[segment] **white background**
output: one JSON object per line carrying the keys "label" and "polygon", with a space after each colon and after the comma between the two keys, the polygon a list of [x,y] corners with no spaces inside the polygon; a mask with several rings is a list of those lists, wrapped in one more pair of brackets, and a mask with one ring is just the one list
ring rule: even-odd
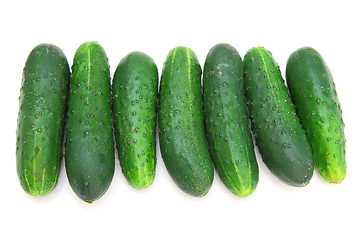
{"label": "white background", "polygon": [[[359,226],[360,204],[360,162],[356,150],[359,146],[359,75],[359,35],[360,17],[356,1],[306,1],[229,1],[225,0],[211,1],[105,1],[0,1],[0,26],[1,112],[0,220],[0,239],[210,239],[360,239]],[[89,40],[96,40],[104,47],[109,58],[112,75],[120,59],[130,52],[136,50],[145,52],[155,60],[160,72],[167,53],[175,46],[184,45],[195,51],[202,67],[208,50],[215,44],[225,42],[234,46],[243,58],[248,49],[255,46],[263,46],[272,52],[284,73],[287,59],[290,53],[303,46],[311,46],[318,50],[327,62],[332,72],[342,106],[347,142],[346,156],[348,171],[346,179],[340,185],[329,185],[316,171],[310,184],[304,188],[295,188],[285,185],[272,175],[257,154],[260,171],[258,187],[251,196],[243,199],[234,196],[223,185],[216,174],[212,188],[204,198],[191,197],[180,191],[172,181],[165,168],[158,149],[157,173],[153,185],[145,190],[135,190],[128,185],[122,174],[117,159],[114,178],[108,191],[101,199],[90,205],[81,201],[72,191],[67,180],[63,162],[57,187],[46,197],[30,197],[22,190],[17,179],[15,164],[16,123],[22,71],[27,57],[33,47],[44,42],[52,43],[64,50],[70,65],[78,45]]]}

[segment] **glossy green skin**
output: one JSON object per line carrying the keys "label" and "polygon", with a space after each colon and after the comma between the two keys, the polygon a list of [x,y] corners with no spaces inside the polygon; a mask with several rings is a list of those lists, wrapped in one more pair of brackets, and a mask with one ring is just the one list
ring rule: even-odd
{"label": "glossy green skin", "polygon": [[115,130],[115,136],[120,163],[122,171],[131,186],[138,189],[146,188],[152,184],[155,175],[156,155],[156,144],[155,140],[156,130],[157,97],[158,85],[158,71],[156,65],[152,59],[144,53],[138,52],[132,52],[121,60],[115,72],[113,82],[112,92],[113,100],[113,110]]}
{"label": "glossy green skin", "polygon": [[111,108],[111,93],[109,65],[105,51],[97,42],[84,42],[77,50],[73,60],[70,93],[68,107],[68,116],[66,128],[65,155],[65,163],[67,176],[70,184],[75,193],[83,200],[89,203],[100,198],[105,193],[109,186],[113,177],[115,160],[114,151],[113,132]]}
{"label": "glossy green skin", "polygon": [[292,53],[287,62],[286,77],[290,93],[312,148],[313,156],[315,165],[322,177],[329,183],[339,183],[344,179],[346,174],[344,124],[342,118],[342,113],[336,91],[335,86],[330,70],[321,56],[317,51],[309,47],[304,47]]}
{"label": "glossy green skin", "polygon": [[68,96],[70,72],[68,63],[63,51],[56,46],[49,44],[40,44],[32,50],[27,59],[23,72],[22,85],[19,98],[20,106],[18,117],[16,149],[16,158],[17,172],[20,183],[25,192],[33,196],[46,195],[55,187],[57,182],[59,171],[60,162],[62,158],[62,148],[64,128],[66,113],[66,105]]}
{"label": "glossy green skin", "polygon": [[282,181],[292,186],[306,186],[312,177],[314,166],[310,146],[290,98],[279,68],[269,51],[261,47],[256,47],[247,52],[244,59],[246,95],[249,109],[252,128],[259,150],[264,162],[273,174],[277,176]]}
{"label": "glossy green skin", "polygon": [[199,197],[206,195],[212,185],[214,173],[212,162],[206,143],[203,114],[203,108],[201,84],[201,68],[194,52],[188,48],[184,47],[176,47],[170,51],[164,64],[160,86],[159,103],[159,131],[160,147],[163,160],[168,171],[175,183],[185,192],[190,195]]}
{"label": "glossy green skin", "polygon": [[227,44],[219,44],[210,49],[205,62],[203,82],[204,113],[207,138],[212,159],[216,169],[222,181],[231,192],[240,197],[244,197],[250,195],[256,188],[258,181],[258,167],[254,151],[254,147],[252,137],[250,130],[248,114],[245,99],[245,94],[242,59],[235,48]]}

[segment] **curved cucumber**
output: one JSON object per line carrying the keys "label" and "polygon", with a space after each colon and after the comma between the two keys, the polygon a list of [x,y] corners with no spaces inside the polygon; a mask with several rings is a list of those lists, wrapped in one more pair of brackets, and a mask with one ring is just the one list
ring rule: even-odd
{"label": "curved cucumber", "polygon": [[144,53],[138,52],[132,52],[122,59],[115,72],[113,82],[113,108],[116,142],[122,171],[130,185],[136,188],[145,188],[151,185],[154,179],[155,174],[156,156],[155,142],[158,81],[158,71],[156,65],[152,59]]}
{"label": "curved cucumber", "polygon": [[178,47],[171,50],[168,55],[164,64],[160,86],[159,103],[159,131],[160,147],[163,160],[168,171],[175,183],[185,192],[193,196],[204,196],[209,190],[213,181],[214,170],[208,150],[206,142],[203,118],[203,108],[201,84],[201,68],[194,52],[188,48],[184,47]]}
{"label": "curved cucumber", "polygon": [[321,56],[317,51],[309,47],[304,47],[292,53],[288,60],[286,72],[286,77],[290,93],[312,148],[315,165],[322,177],[330,183],[339,183],[344,179],[346,174],[344,124],[342,118],[342,113],[336,91],[335,86],[330,70]]}
{"label": "curved cucumber", "polygon": [[114,151],[110,87],[110,75],[108,62],[106,54],[103,48],[96,42],[85,42],[77,50],[73,60],[70,93],[68,105],[68,116],[66,128],[65,155],[65,163],[67,176],[70,184],[75,193],[83,200],[89,203],[100,198],[107,190],[111,182],[114,171]]}
{"label": "curved cucumber", "polygon": [[66,105],[68,96],[70,72],[67,60],[62,50],[55,46],[50,44],[42,44],[35,47],[28,56],[23,72],[22,84],[19,101],[20,105],[18,116],[16,151],[16,158],[17,172],[20,183],[25,192],[33,196],[49,194],[56,185],[58,177],[60,163],[62,156],[62,148],[64,127],[66,114]]}
{"label": "curved cucumber", "polygon": [[292,186],[303,186],[310,182],[313,174],[313,161],[310,146],[303,129],[297,116],[278,66],[270,52],[261,47],[256,47],[247,52],[244,59],[246,95],[252,124],[252,129],[255,136],[258,147],[264,162],[273,174],[286,183]]}
{"label": "curved cucumber", "polygon": [[258,180],[258,170],[250,128],[245,98],[245,94],[243,72],[243,64],[241,58],[236,49],[227,44],[218,44],[210,50],[205,61],[203,82],[204,96],[204,112],[207,137],[211,156],[218,173],[223,182],[231,192],[238,196],[243,197],[250,195],[256,188]]}

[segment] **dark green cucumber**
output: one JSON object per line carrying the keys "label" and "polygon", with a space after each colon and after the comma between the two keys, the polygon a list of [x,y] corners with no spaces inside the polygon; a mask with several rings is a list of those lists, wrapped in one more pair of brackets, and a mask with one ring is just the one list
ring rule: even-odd
{"label": "dark green cucumber", "polygon": [[66,128],[65,155],[65,163],[67,176],[70,184],[75,193],[83,200],[89,203],[100,198],[105,193],[109,186],[113,177],[115,160],[114,151],[112,116],[110,76],[108,61],[105,51],[97,42],[84,42],[77,50],[73,60],[70,93],[68,105],[68,116]]}
{"label": "dark green cucumber", "polygon": [[249,109],[252,128],[259,150],[264,162],[273,174],[277,176],[282,181],[292,186],[305,186],[312,178],[314,166],[310,146],[300,122],[281,75],[280,69],[269,51],[261,47],[256,47],[247,52],[244,59],[246,95]]}
{"label": "dark green cucumber", "polygon": [[66,113],[66,106],[68,97],[70,72],[68,63],[63,51],[56,46],[49,44],[40,44],[32,50],[27,59],[23,72],[22,84],[19,98],[20,106],[18,117],[16,149],[16,158],[17,172],[20,183],[25,192],[35,196],[48,194],[56,185],[58,177],[60,162],[62,158],[62,148],[64,128]]}
{"label": "dark green cucumber", "polygon": [[258,180],[258,167],[254,151],[254,147],[250,130],[248,115],[245,99],[245,95],[242,59],[235,48],[227,44],[219,44],[210,49],[205,62],[203,80],[203,91],[205,124],[210,153],[216,169],[222,181],[231,192],[238,196],[243,197],[250,195],[255,190]]}
{"label": "dark green cucumber", "polygon": [[160,86],[159,103],[159,134],[161,154],[168,172],[176,184],[186,193],[193,196],[204,196],[209,190],[213,181],[214,170],[208,150],[206,142],[203,118],[203,108],[201,84],[201,68],[194,52],[188,48],[184,47],[176,47],[170,51],[164,64]]}
{"label": "dark green cucumber", "polygon": [[315,50],[309,47],[304,47],[292,53],[287,62],[286,77],[290,93],[312,148],[314,163],[320,174],[328,183],[339,183],[344,179],[346,174],[344,124],[342,118],[342,113],[337,95],[335,85],[330,70],[321,55]]}
{"label": "dark green cucumber", "polygon": [[158,88],[158,71],[156,65],[152,59],[144,53],[138,52],[132,52],[122,59],[116,69],[113,80],[112,94],[113,98],[113,108],[115,131],[115,136],[120,163],[122,171],[130,185],[136,188],[146,188],[152,184],[155,175],[156,155],[156,144],[155,140],[156,130],[157,94]]}

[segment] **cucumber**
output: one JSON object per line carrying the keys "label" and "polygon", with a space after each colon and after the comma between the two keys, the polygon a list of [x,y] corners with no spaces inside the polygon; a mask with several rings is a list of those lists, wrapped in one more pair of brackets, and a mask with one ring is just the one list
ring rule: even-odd
{"label": "cucumber", "polygon": [[158,72],[155,62],[147,55],[140,52],[132,52],[122,59],[116,69],[113,80],[112,92],[113,100],[113,110],[115,130],[115,136],[120,163],[122,171],[131,186],[138,189],[146,188],[152,184],[155,175],[156,157],[156,144],[155,140],[156,130],[157,96],[158,92]]}
{"label": "cucumber", "polygon": [[159,137],[161,154],[166,167],[171,177],[181,190],[190,195],[199,197],[206,195],[212,185],[214,174],[212,162],[207,146],[204,126],[202,93],[201,84],[201,68],[195,54],[191,49],[182,46],[172,49],[169,53],[163,67],[159,97]]}
{"label": "cucumber", "polygon": [[322,177],[329,183],[340,183],[345,177],[346,173],[345,150],[345,146],[344,123],[342,117],[342,112],[336,91],[335,85],[330,70],[322,57],[315,49],[308,47],[304,47],[292,53],[287,61],[286,76],[287,82],[292,99],[295,105],[311,146],[315,165]]}
{"label": "cucumber", "polygon": [[108,61],[105,51],[97,42],[84,42],[77,50],[73,60],[70,93],[68,105],[68,109],[66,129],[65,152],[65,163],[67,176],[70,184],[77,196],[86,202],[90,203],[98,199],[105,193],[109,186],[113,177],[115,160],[113,136],[110,76]]}
{"label": "cucumber", "polygon": [[66,113],[66,106],[68,97],[70,72],[67,60],[62,50],[56,46],[51,44],[40,44],[33,49],[28,57],[23,71],[22,84],[20,92],[19,103],[20,107],[18,113],[16,151],[16,158],[17,172],[20,184],[26,193],[35,196],[45,195],[51,192],[56,185],[59,173],[59,168],[62,157],[62,148],[64,128]]}
{"label": "cucumber", "polygon": [[205,124],[207,137],[209,148],[213,162],[221,180],[231,192],[240,197],[244,197],[250,195],[256,188],[258,181],[258,167],[254,151],[254,147],[250,130],[247,108],[245,100],[245,95],[242,60],[236,49],[230,45],[226,44],[219,44],[211,48],[206,58],[203,77],[203,91]]}
{"label": "cucumber", "polygon": [[245,81],[247,102],[249,109],[252,129],[261,155],[269,170],[281,180],[289,185],[298,187],[307,185],[312,177],[314,167],[310,145],[306,137],[305,132],[301,125],[293,104],[291,101],[287,88],[284,83],[279,67],[273,58],[271,53],[264,48],[260,47],[255,47],[247,52],[244,59]]}

